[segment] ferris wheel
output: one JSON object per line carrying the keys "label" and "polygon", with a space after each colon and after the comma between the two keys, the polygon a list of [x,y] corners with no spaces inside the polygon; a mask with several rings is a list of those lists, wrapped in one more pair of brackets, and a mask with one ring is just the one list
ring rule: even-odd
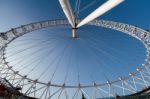
{"label": "ferris wheel", "polygon": [[[95,19],[100,16],[114,7],[123,2],[123,0],[110,0],[105,3],[90,14],[85,18],[83,20],[78,18],[80,2],[80,0],[77,0],[76,5],[76,9],[73,13],[69,0],[59,0],[62,9],[66,16],[67,20],[65,19],[48,20],[39,22],[32,23],[18,27],[12,29],[0,34],[0,75],[1,79],[5,78],[12,86],[21,88],[20,92],[27,96],[42,99],[79,99],[83,98],[92,99],[108,97],[115,97],[116,95],[123,96],[132,94],[136,93],[140,91],[144,88],[148,88],[150,84],[150,52],[149,48],[150,40],[150,32],[142,29],[135,26],[123,23],[105,20],[101,20]],[[118,45],[116,48],[110,46],[115,46],[115,40],[108,42],[108,39],[103,38],[102,31],[113,31],[114,35],[125,35],[122,37],[126,37],[132,39],[137,42],[137,44],[145,49],[146,53],[145,58],[143,54],[142,64],[138,64],[141,66],[135,66],[135,68],[130,69],[131,66],[122,66],[122,60],[118,59],[115,55],[119,52],[122,56],[123,49],[118,50]],[[109,67],[112,65],[116,65],[116,67]],[[114,33],[118,31],[123,33]],[[130,59],[130,55],[128,55],[128,59]],[[134,57],[139,58],[140,56],[136,56]],[[136,54],[140,53],[139,50]],[[91,5],[87,5],[87,7]],[[114,63],[119,62],[116,64]]]}

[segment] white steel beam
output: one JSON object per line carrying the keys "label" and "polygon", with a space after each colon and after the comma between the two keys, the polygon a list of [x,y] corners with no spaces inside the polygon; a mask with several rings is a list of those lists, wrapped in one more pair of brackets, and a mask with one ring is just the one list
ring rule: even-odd
{"label": "white steel beam", "polygon": [[59,2],[63,10],[63,11],[67,18],[72,27],[75,28],[75,18],[70,4],[68,0],[59,0]]}
{"label": "white steel beam", "polygon": [[108,0],[108,1],[99,7],[94,11],[90,14],[77,25],[77,28],[86,24],[93,20],[102,15],[116,6],[123,2],[125,0]]}

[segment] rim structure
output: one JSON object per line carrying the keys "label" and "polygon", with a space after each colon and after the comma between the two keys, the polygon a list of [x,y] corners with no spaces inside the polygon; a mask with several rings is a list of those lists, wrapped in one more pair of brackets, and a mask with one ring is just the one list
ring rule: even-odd
{"label": "rim structure", "polygon": [[[6,62],[5,53],[5,49],[9,43],[10,43],[17,38],[23,35],[39,29],[55,26],[60,25],[69,25],[68,21],[63,19],[60,19],[56,20],[50,20],[39,22],[29,24],[20,26],[21,27],[14,28],[6,32],[0,34],[0,77],[2,78],[6,78],[14,87],[19,86],[22,88],[21,92],[28,96],[30,96],[42,99],[60,99],[62,97],[65,99],[79,99],[80,95],[84,94],[87,98],[93,99],[103,97],[113,97],[117,95],[115,94],[122,96],[129,94],[135,93],[145,88],[149,87],[150,83],[150,32],[147,31],[142,29],[135,26],[130,25],[122,23],[110,21],[102,20],[96,20],[89,23],[87,24],[97,26],[113,29],[127,34],[133,37],[134,37],[142,42],[147,50],[147,59],[145,59],[145,63],[144,63],[138,68],[137,68],[135,72],[131,73],[129,73],[129,75],[125,77],[120,77],[116,80],[112,81],[107,81],[106,83],[100,84],[99,84],[95,82],[94,81],[92,85],[83,85],[79,84],[75,86],[67,85],[65,83],[61,85],[50,83],[52,82],[44,83],[37,80],[39,79],[32,79],[26,75],[22,75],[18,72],[20,71],[14,71],[13,66],[9,66],[7,60]],[[93,94],[90,95],[86,90],[87,89],[92,90]],[[74,91],[70,94],[69,92],[72,88]],[[51,92],[52,88],[55,88],[55,91]],[[96,96],[96,93],[100,93],[98,94]],[[80,22],[80,20],[77,21]]]}

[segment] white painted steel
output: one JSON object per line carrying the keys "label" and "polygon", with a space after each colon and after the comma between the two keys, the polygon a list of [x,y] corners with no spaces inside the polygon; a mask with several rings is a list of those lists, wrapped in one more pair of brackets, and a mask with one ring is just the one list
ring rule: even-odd
{"label": "white painted steel", "polygon": [[79,27],[80,27],[88,23],[93,20],[102,15],[110,10],[124,1],[125,0],[110,0],[108,1],[98,8],[84,19],[76,26]]}
{"label": "white painted steel", "polygon": [[[75,85],[67,85],[66,83],[60,84],[49,82],[45,83],[38,80],[40,79],[31,79],[28,75],[24,75],[20,74],[20,72],[15,70],[12,65],[11,67],[6,60],[5,53],[6,48],[8,44],[10,44],[14,40],[20,37],[25,34],[29,33],[36,30],[48,27],[62,25],[69,25],[68,21],[66,20],[61,19],[59,20],[50,20],[38,22],[20,26],[21,27],[14,28],[3,33],[0,33],[0,74],[1,78],[4,78],[8,80],[13,86],[21,86],[22,90],[21,92],[26,95],[29,96],[42,99],[55,99],[58,95],[58,99],[62,98],[65,99],[81,99],[79,98],[78,98],[78,94],[84,93],[87,97],[93,97],[92,94],[85,93],[89,90],[93,91],[94,89],[95,93],[100,93],[100,94],[96,96],[99,98],[111,96],[115,96],[116,94],[116,93],[113,92],[118,92],[117,94],[120,95],[120,96],[125,95],[136,93],[137,91],[144,90],[142,89],[150,85],[150,32],[147,31],[142,29],[135,26],[130,25],[122,23],[110,21],[102,20],[96,20],[89,23],[87,24],[89,25],[93,25],[95,26],[109,28],[115,30],[120,31],[134,37],[142,42],[147,50],[147,59],[145,59],[145,63],[144,63],[135,71],[124,77],[119,77],[118,79],[114,80],[109,80],[105,83],[101,83],[93,82],[93,84],[87,85],[81,84],[81,86],[79,81],[79,84]],[[73,95],[70,94],[70,91],[72,91]],[[53,90],[56,89],[55,93]],[[8,84],[4,82],[3,82],[4,84]],[[1,82],[3,81],[0,79]]]}
{"label": "white painted steel", "polygon": [[65,14],[69,22],[74,29],[75,25],[75,19],[72,9],[68,0],[59,0],[61,6],[63,10],[63,11]]}

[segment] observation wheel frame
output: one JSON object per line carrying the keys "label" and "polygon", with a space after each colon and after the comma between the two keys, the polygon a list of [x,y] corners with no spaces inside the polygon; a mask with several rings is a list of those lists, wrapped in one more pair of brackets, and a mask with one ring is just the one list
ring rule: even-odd
{"label": "observation wheel frame", "polygon": [[[72,97],[72,99],[76,99],[78,98],[77,94],[80,93],[84,93],[87,98],[94,99],[96,98],[96,95],[94,96],[89,95],[85,90],[86,88],[90,88],[106,95],[102,96],[98,96],[101,97],[105,97],[110,96],[108,97],[113,97],[117,94],[112,91],[112,86],[114,91],[119,89],[122,90],[120,95],[122,96],[125,95],[135,93],[144,88],[148,88],[150,85],[150,32],[147,31],[142,29],[135,26],[130,25],[122,23],[110,21],[102,20],[95,20],[87,24],[89,25],[98,26],[115,30],[125,33],[133,37],[134,37],[142,42],[147,50],[147,59],[145,59],[145,63],[144,63],[138,68],[137,68],[135,72],[131,73],[129,73],[129,75],[125,77],[120,77],[116,80],[110,81],[105,82],[107,83],[99,84],[95,82],[94,81],[92,85],[84,85],[80,84],[80,83],[75,86],[71,85],[67,85],[64,83],[61,85],[50,83],[52,82],[44,83],[37,80],[39,79],[34,79],[34,80],[28,77],[28,75],[22,75],[18,72],[20,71],[14,71],[13,66],[9,66],[5,56],[5,49],[9,43],[10,43],[17,38],[23,35],[39,29],[55,26],[62,25],[69,25],[68,21],[63,19],[60,19],[56,20],[50,20],[38,22],[20,26],[21,27],[14,28],[10,30],[3,33],[0,33],[0,75],[1,79],[5,78],[14,86],[21,86],[22,90],[27,90],[21,93],[23,93],[28,96],[37,97],[36,92],[42,90],[41,95],[38,95],[38,98],[47,99],[51,99],[54,95],[58,94],[57,99],[60,99],[61,95],[64,90],[65,94],[65,98],[63,99],[70,99],[70,97]],[[67,91],[67,89],[74,89],[76,90],[73,96],[70,96],[69,95]],[[49,93],[49,91],[51,87],[55,87],[59,89],[55,92],[51,93]],[[24,89],[25,85],[29,85],[29,87]],[[39,83],[40,87],[36,87]],[[80,20],[77,21],[80,22]],[[105,88],[106,86],[107,90]]]}

